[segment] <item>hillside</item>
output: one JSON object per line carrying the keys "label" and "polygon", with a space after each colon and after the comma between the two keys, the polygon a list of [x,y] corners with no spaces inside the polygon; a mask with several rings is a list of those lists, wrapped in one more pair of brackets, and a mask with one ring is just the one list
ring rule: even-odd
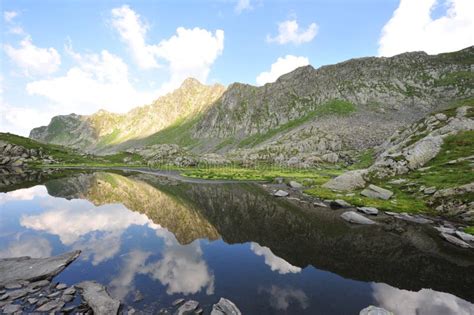
{"label": "hillside", "polygon": [[320,162],[337,162],[351,159],[355,151],[360,152],[380,144],[396,130],[413,122],[456,101],[472,97],[474,90],[474,75],[471,68],[474,63],[474,46],[457,52],[435,55],[418,52],[407,53],[389,58],[361,58],[315,69],[310,66],[300,68],[279,78],[276,82],[260,87],[237,83],[232,84],[226,89],[219,85],[205,86],[192,79],[186,80],[182,86],[172,93],[158,99],[154,104],[138,108],[124,115],[117,115],[101,111],[91,116],[68,115],[54,117],[48,126],[33,129],[29,137],[45,142],[67,145],[89,151],[103,153],[148,147],[155,145],[153,150],[161,150],[160,144],[176,144],[193,154],[218,153],[236,161],[263,161],[287,165],[310,166]]}

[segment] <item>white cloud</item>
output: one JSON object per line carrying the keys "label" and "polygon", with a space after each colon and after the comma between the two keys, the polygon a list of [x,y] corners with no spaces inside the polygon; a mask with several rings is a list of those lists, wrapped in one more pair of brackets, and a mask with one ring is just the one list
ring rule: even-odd
{"label": "white cloud", "polygon": [[14,11],[5,11],[4,14],[4,20],[6,23],[10,23],[12,22],[14,18],[18,16],[18,12]]}
{"label": "white cloud", "polygon": [[112,11],[112,26],[118,31],[123,42],[127,44],[132,54],[133,59],[141,69],[149,69],[158,68],[159,66],[156,60],[155,46],[147,45],[145,41],[145,37],[148,29],[148,26],[140,20],[140,15],[125,5],[118,8],[114,8]]}
{"label": "white cloud", "polygon": [[40,95],[55,103],[56,108],[56,115],[59,112],[66,114],[73,112],[84,114],[90,114],[101,108],[115,112],[125,112],[138,105],[142,105],[151,102],[156,95],[154,93],[137,91],[131,83],[129,77],[128,67],[121,58],[105,50],[98,54],[83,55],[73,52],[69,47],[68,51],[76,61],[77,65],[70,68],[64,76],[30,82],[26,87],[27,92],[32,95]]}
{"label": "white cloud", "polygon": [[304,66],[309,64],[309,59],[305,57],[301,57],[290,55],[285,55],[287,56],[278,58],[276,62],[271,65],[270,71],[260,73],[257,77],[256,80],[257,85],[263,85],[267,83],[274,82],[282,75],[290,72],[299,67]]}
{"label": "white cloud", "polygon": [[31,37],[27,36],[20,43],[20,47],[15,48],[8,44],[4,45],[5,52],[14,64],[22,70],[23,74],[27,76],[36,75],[48,75],[57,71],[61,63],[61,58],[57,50],[51,47],[49,48],[42,48],[35,46],[32,42]]}
{"label": "white cloud", "polygon": [[396,10],[391,18],[384,27],[379,42],[378,54],[384,56],[390,56],[408,51],[423,51],[433,54],[444,52],[459,50],[474,44],[474,1],[470,0],[454,0],[442,1],[442,3],[447,5],[446,13],[438,18],[433,19],[431,16],[433,9],[439,4],[437,0],[401,0],[399,6]]}
{"label": "white cloud", "polygon": [[398,314],[411,315],[443,315],[448,314],[467,315],[471,314],[474,309],[474,305],[451,294],[436,291],[429,289],[423,289],[417,292],[398,289],[382,283],[372,284],[374,298],[378,304],[388,310],[394,311]]}
{"label": "white cloud", "polygon": [[206,82],[211,67],[218,56],[222,54],[224,46],[224,30],[217,30],[213,33],[207,30],[199,28],[187,29],[183,27],[177,28],[176,34],[168,39],[161,40],[158,44],[147,44],[146,38],[148,27],[140,18],[140,16],[128,6],[123,6],[112,10],[112,25],[119,33],[122,40],[126,43],[130,50],[134,60],[141,69],[151,69],[160,67],[158,60],[161,60],[167,64],[170,76],[169,80],[161,87],[159,95],[168,92],[180,86],[183,80],[189,77],[194,77],[202,82]]}
{"label": "white cloud", "polygon": [[250,248],[256,255],[264,257],[265,263],[266,265],[270,266],[271,270],[276,271],[280,274],[297,273],[301,272],[301,268],[292,265],[283,259],[277,256],[267,247],[263,247],[256,243],[252,242]]}
{"label": "white cloud", "polygon": [[239,14],[246,10],[250,10],[254,8],[252,6],[250,0],[237,0],[237,2],[234,8],[234,11],[238,14]]}
{"label": "white cloud", "polygon": [[169,62],[170,80],[162,86],[162,90],[167,92],[179,86],[183,80],[189,77],[195,78],[202,82],[206,82],[208,76],[212,65],[218,56],[222,54],[224,47],[224,30],[216,30],[214,34],[204,29],[197,28],[191,29],[186,29],[181,27],[176,30],[177,34],[166,40],[161,41],[158,45],[156,50],[158,55]]}
{"label": "white cloud", "polygon": [[17,239],[9,243],[7,247],[0,251],[0,258],[20,257],[24,256],[28,256],[34,258],[50,257],[52,252],[52,247],[47,239],[39,237],[27,237],[23,238]]}
{"label": "white cloud", "polygon": [[274,37],[267,35],[267,41],[271,43],[271,42],[275,42],[279,44],[283,44],[292,43],[297,45],[304,43],[309,42],[314,39],[318,32],[318,25],[315,23],[311,23],[306,30],[300,29],[298,24],[296,20],[287,20],[278,24],[278,35]]}
{"label": "white cloud", "polygon": [[20,189],[6,193],[0,193],[0,204],[2,204],[11,201],[28,200],[32,200],[37,197],[43,197],[48,196],[47,190],[45,186],[41,186],[40,185],[28,188]]}
{"label": "white cloud", "polygon": [[269,303],[271,307],[277,310],[287,310],[290,305],[291,301],[298,303],[301,309],[306,309],[309,305],[308,296],[300,289],[289,288],[284,288],[274,285],[269,288],[260,288],[259,291],[262,292],[266,292],[270,295],[270,299]]}
{"label": "white cloud", "polygon": [[51,118],[51,113],[47,110],[36,108],[32,106],[27,107],[23,106],[13,106],[0,100],[0,131],[5,132],[12,132],[19,135],[28,136],[32,126],[47,125]]}

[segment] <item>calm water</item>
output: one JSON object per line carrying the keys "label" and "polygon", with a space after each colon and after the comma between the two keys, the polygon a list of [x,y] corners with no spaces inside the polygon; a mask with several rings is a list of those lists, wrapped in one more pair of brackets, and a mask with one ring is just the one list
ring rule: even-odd
{"label": "calm water", "polygon": [[[24,256],[45,257],[76,249],[82,250],[81,257],[58,276],[57,280],[72,284],[85,280],[96,280],[106,285],[113,296],[136,308],[148,312],[168,306],[179,297],[197,299],[207,310],[222,296],[234,301],[244,314],[355,314],[370,304],[382,306],[399,314],[474,314],[474,257],[472,252],[455,248],[439,239],[430,229],[401,222],[392,229],[375,226],[365,227],[351,226],[340,220],[338,211],[301,207],[271,196],[255,184],[195,184],[170,181],[151,175],[132,175],[98,172],[85,174],[78,173],[59,179],[25,183],[27,187],[0,194],[0,257]],[[133,303],[138,291],[144,296],[142,301]]]}

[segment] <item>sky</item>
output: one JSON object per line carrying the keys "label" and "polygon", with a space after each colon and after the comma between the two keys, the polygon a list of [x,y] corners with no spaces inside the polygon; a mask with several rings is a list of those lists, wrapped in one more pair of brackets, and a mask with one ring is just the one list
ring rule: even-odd
{"label": "sky", "polygon": [[0,77],[0,132],[9,132],[27,136],[32,128],[48,124],[52,116],[62,114],[91,114],[100,109],[123,113],[135,107],[150,104],[154,99],[179,87],[184,79],[193,77],[206,84],[220,83],[226,85],[237,82],[259,85],[274,81],[281,75],[308,64],[316,68],[354,58],[368,56],[391,56],[408,51],[425,51],[431,54],[458,50],[474,44],[474,0],[226,0],[106,1],[84,0],[1,0]]}

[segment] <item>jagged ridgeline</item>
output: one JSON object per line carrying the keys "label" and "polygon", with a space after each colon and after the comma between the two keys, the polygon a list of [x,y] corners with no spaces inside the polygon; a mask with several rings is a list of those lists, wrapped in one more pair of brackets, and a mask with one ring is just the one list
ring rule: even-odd
{"label": "jagged ridgeline", "polygon": [[193,79],[187,79],[177,90],[156,100],[153,104],[137,108],[125,114],[117,114],[101,111],[89,116],[71,115],[54,117],[48,126],[36,128],[31,131],[30,137],[39,141],[69,146],[97,153],[107,153],[162,144],[176,144],[183,148],[196,153],[219,153],[271,155],[282,160],[309,155],[324,156],[326,160],[338,160],[330,154],[353,150],[362,150],[380,144],[397,129],[421,118],[432,112],[446,108],[455,101],[472,98],[474,94],[474,46],[457,52],[434,55],[418,52],[406,53],[389,58],[361,58],[315,69],[310,66],[302,67],[280,77],[276,82],[257,87],[245,84],[235,83],[226,88],[220,85],[206,86]]}

